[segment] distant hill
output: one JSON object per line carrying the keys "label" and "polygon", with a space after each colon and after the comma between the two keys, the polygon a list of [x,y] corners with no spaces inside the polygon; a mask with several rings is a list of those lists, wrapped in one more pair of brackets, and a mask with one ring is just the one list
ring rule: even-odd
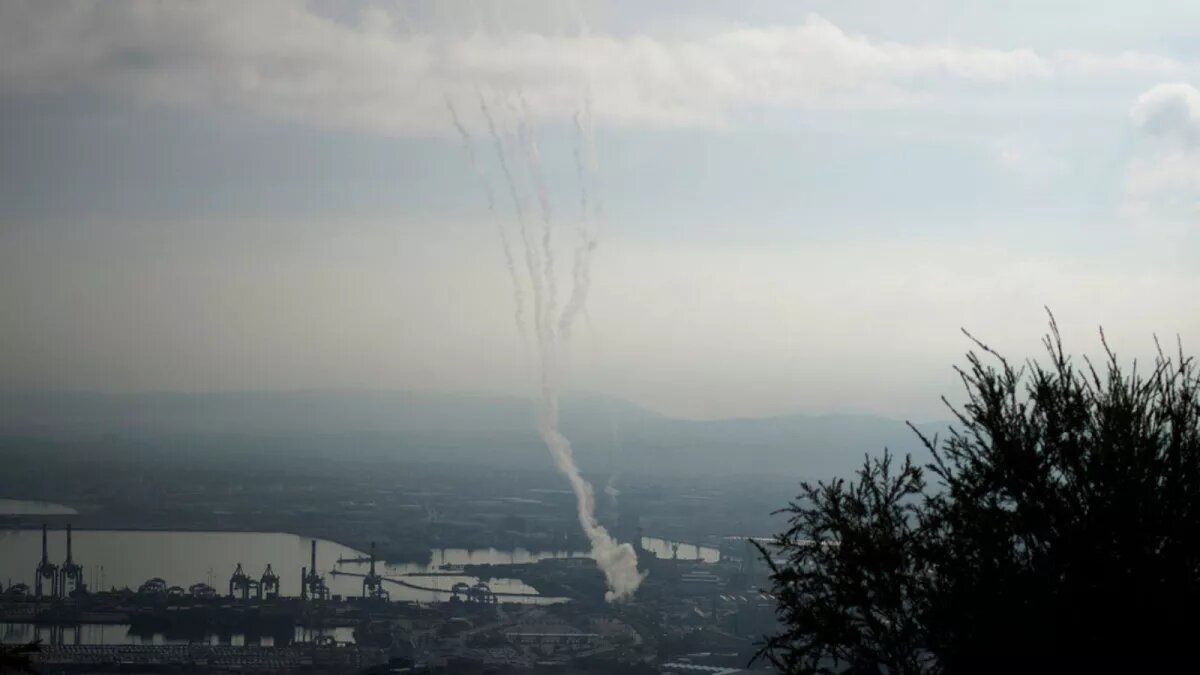
{"label": "distant hill", "polygon": [[[548,466],[548,459],[534,429],[533,402],[517,397],[397,392],[316,390],[312,391],[252,391],[185,394],[164,392],[129,394],[68,393],[0,394],[0,436],[77,441],[101,436],[156,441],[163,451],[279,452],[303,455],[384,456],[404,459]],[[563,431],[573,440],[581,466],[589,472],[634,471],[643,473],[824,476],[849,473],[860,464],[865,453],[879,453],[884,447],[925,457],[913,432],[900,421],[868,415],[787,416],[699,421],[668,418],[624,400],[591,395],[568,395],[563,400]],[[932,433],[945,428],[944,424],[921,425]]]}
{"label": "distant hill", "polygon": [[[859,467],[865,454],[877,454],[886,447],[901,454],[911,453],[925,463],[927,455],[913,431],[902,421],[867,415],[790,415],[774,417],[696,421],[660,418],[641,420],[628,429],[626,447],[636,446],[638,451],[625,453],[625,466],[637,466],[640,459],[647,459],[647,471],[666,466],[686,468],[690,463],[703,466],[705,472],[736,474],[777,473],[813,476],[845,475]],[[927,434],[937,433],[948,425],[935,423],[918,425]]]}

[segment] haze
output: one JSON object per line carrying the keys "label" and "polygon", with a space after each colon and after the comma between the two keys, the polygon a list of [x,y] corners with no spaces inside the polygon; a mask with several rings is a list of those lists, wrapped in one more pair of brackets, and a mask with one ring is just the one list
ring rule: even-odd
{"label": "haze", "polygon": [[444,98],[454,101],[495,179],[476,92],[520,87],[539,128],[552,201],[561,214],[575,208],[573,107],[586,90],[593,99],[605,226],[595,257],[591,298],[571,354],[571,387],[618,396],[670,415],[701,418],[852,411],[930,419],[944,414],[937,396],[958,391],[952,367],[966,348],[961,326],[1012,356],[1034,353],[1048,304],[1076,349],[1094,351],[1100,324],[1123,357],[1149,354],[1153,336],[1200,335],[1200,239],[1196,224],[1200,176],[1200,55],[1184,28],[1200,21],[1200,8],[1124,2],[990,5],[933,0],[903,6],[856,2],[760,2],[744,8],[713,2],[566,4],[257,2],[234,13],[226,3],[2,2],[0,8],[0,387],[6,390],[189,391],[288,389],[386,389],[529,394],[529,355],[513,327],[513,298],[495,234],[495,219],[512,217],[501,199],[493,216],[449,118]]}

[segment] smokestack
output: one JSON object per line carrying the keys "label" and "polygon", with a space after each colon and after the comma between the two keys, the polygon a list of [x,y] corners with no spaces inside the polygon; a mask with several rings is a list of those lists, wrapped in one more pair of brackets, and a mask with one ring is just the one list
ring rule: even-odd
{"label": "smokestack", "polygon": [[67,561],[70,562],[72,561],[72,526],[69,522],[67,525]]}
{"label": "smokestack", "polygon": [[42,531],[42,558],[43,562],[49,561],[48,560],[47,533],[47,525],[43,522]]}
{"label": "smokestack", "polygon": [[375,562],[376,558],[375,551],[375,542],[372,541],[370,545],[370,575],[373,576],[375,575]]}
{"label": "smokestack", "polygon": [[307,584],[307,569],[302,566],[301,593],[301,598],[306,600],[307,596],[307,592],[306,588]]}
{"label": "smokestack", "polygon": [[316,547],[317,543],[314,538],[311,542],[311,563],[310,570],[313,575],[317,575],[316,568]]}

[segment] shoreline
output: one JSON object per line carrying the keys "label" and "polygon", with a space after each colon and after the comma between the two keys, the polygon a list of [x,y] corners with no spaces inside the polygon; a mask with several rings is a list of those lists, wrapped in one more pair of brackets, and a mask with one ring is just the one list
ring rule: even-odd
{"label": "shoreline", "polygon": [[[167,527],[122,525],[104,526],[91,524],[79,526],[72,524],[72,532],[134,532],[165,533],[176,532],[194,534],[234,534],[287,535],[305,539],[315,539],[321,542],[335,544],[349,549],[365,559],[369,556],[369,551],[361,550],[347,540],[340,540],[321,535],[292,529],[236,528],[219,529],[208,527],[171,526]],[[429,564],[435,551],[462,550],[470,552],[523,550],[533,554],[551,553],[560,554],[564,557],[588,557],[587,552],[558,549],[546,549],[516,546],[511,549],[492,546],[434,546],[426,549],[427,555],[421,559],[388,558],[381,555],[378,561],[387,564]],[[25,522],[7,524],[2,520],[12,514],[0,514],[0,530],[39,531],[42,525]],[[61,524],[47,523],[49,532],[63,532],[66,528]],[[449,572],[421,573],[421,575],[454,575]],[[53,514],[54,518],[68,518],[67,514]],[[369,544],[363,548],[370,549]]]}

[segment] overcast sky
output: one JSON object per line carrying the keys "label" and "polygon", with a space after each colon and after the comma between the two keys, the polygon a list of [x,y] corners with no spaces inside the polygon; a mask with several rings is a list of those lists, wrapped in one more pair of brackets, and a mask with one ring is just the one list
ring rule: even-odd
{"label": "overcast sky", "polygon": [[[571,344],[571,387],[616,394],[667,413],[697,417],[843,411],[940,418],[939,394],[958,395],[952,368],[967,347],[962,326],[1017,358],[1036,352],[1049,304],[1075,350],[1096,352],[1099,324],[1122,356],[1149,355],[1154,333],[1200,351],[1200,43],[1188,31],[1200,22],[1200,4],[1103,0],[1083,2],[637,1],[602,3],[0,2],[0,388],[123,391],[351,387],[528,393],[532,360],[514,325],[514,294],[498,233],[506,232],[521,267],[516,213],[480,101],[488,105],[531,227],[543,231],[530,155],[519,153],[521,129],[536,142],[557,249],[559,286],[568,290],[580,226],[599,229],[588,303]],[[452,106],[470,140],[455,130]]]}

